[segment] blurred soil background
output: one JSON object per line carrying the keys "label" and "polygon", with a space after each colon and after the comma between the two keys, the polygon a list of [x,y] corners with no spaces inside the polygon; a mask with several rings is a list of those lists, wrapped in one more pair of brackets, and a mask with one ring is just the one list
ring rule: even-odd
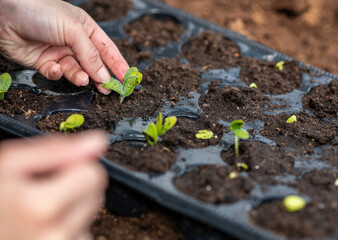
{"label": "blurred soil background", "polygon": [[251,39],[259,42],[296,59],[338,75],[338,0],[161,0],[168,4],[181,9],[202,18],[235,31]]}

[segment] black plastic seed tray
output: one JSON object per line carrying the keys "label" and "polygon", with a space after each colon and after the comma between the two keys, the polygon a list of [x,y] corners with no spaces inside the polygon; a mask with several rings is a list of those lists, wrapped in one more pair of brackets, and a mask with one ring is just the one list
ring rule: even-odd
{"label": "black plastic seed tray", "polygon": [[[186,233],[188,239],[229,239],[229,235],[239,239],[284,239],[284,238],[252,223],[249,219],[249,212],[264,202],[276,199],[280,199],[291,194],[298,194],[297,190],[282,184],[276,185],[264,190],[259,183],[254,182],[254,186],[247,198],[231,204],[216,204],[206,203],[184,194],[177,189],[173,183],[173,179],[183,175],[201,165],[227,165],[221,158],[221,152],[230,148],[233,144],[233,135],[225,132],[217,145],[201,149],[180,149],[177,161],[168,171],[162,174],[145,173],[129,170],[104,158],[102,162],[105,166],[111,178],[109,188],[107,192],[107,205],[109,209],[123,215],[134,216],[147,211],[151,209],[153,201],[189,217],[183,220],[181,224]],[[272,61],[290,60],[291,58],[264,46],[236,33],[188,14],[180,10],[168,6],[162,2],[149,0],[132,0],[134,8],[127,12],[126,16],[113,21],[101,22],[99,24],[109,36],[119,39],[129,39],[124,29],[125,25],[146,15],[151,15],[157,17],[168,17],[183,25],[185,29],[178,42],[169,42],[166,46],[155,48],[139,46],[141,50],[149,50],[155,59],[163,57],[173,57],[180,54],[181,48],[191,37],[196,36],[207,29],[221,33],[238,44],[243,56],[249,56],[259,59]],[[23,115],[11,116],[0,114],[0,128],[21,137],[44,134],[35,127],[37,121],[53,113],[62,112],[90,111],[91,102],[97,93],[85,90],[71,94],[57,93],[50,90],[42,90],[32,81],[36,71],[24,70],[11,73],[14,85],[30,89],[37,94],[56,95],[62,96],[62,101],[48,104],[35,115],[27,120]],[[191,92],[189,99],[182,96],[174,106],[169,101],[165,102],[157,112],[161,112],[166,116],[187,117],[193,119],[199,118],[203,112],[200,107],[198,101],[201,96],[207,93],[212,80],[216,80],[223,86],[247,87],[247,85],[240,81],[239,73],[241,69],[235,67],[228,70],[220,69],[201,71],[201,77],[206,81],[199,87],[200,93]],[[280,106],[277,113],[266,108],[266,113],[275,114],[287,113],[292,115],[303,110],[302,99],[312,88],[327,84],[338,78],[334,75],[299,62],[300,65],[305,67],[311,71],[303,75],[303,79],[299,88],[286,94],[278,95],[269,95],[273,100],[275,104]],[[111,144],[130,140],[136,144],[144,144],[145,140],[141,133],[147,124],[154,121],[157,114],[144,119],[133,119],[133,127],[129,123],[132,119],[125,119],[112,125]],[[320,146],[313,154],[313,160],[304,164],[302,160],[297,160],[295,166],[297,171],[306,173],[312,169],[330,167],[330,165],[317,161],[316,153],[320,150]],[[274,146],[275,142],[257,133],[250,138],[251,141],[262,142],[269,146]],[[248,130],[259,130],[264,128],[264,122],[258,121],[251,121],[244,126]],[[202,225],[198,227],[205,231],[194,234],[191,230],[196,224],[190,218],[197,220],[210,226]],[[140,62],[139,69],[147,69],[151,63],[147,62]],[[326,239],[338,239],[338,227],[336,233]],[[224,121],[219,122],[229,128],[231,123]],[[71,1],[74,5],[78,5],[85,1]],[[337,168],[331,167],[332,171],[338,172]],[[337,144],[338,136],[334,140]],[[185,58],[180,61],[186,62]]]}

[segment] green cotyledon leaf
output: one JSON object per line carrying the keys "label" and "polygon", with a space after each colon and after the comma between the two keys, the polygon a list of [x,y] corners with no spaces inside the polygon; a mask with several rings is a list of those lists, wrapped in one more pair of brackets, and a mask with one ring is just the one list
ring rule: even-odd
{"label": "green cotyledon leaf", "polygon": [[74,130],[74,128],[80,127],[84,122],[84,117],[80,114],[73,114],[67,118],[66,121],[61,123],[60,126],[60,131],[63,131]]}
{"label": "green cotyledon leaf", "polygon": [[233,132],[235,130],[243,128],[241,127],[246,123],[242,120],[236,120],[232,122],[230,128],[231,131]]}
{"label": "green cotyledon leaf", "polygon": [[161,135],[163,134],[172,128],[176,123],[177,122],[177,118],[174,116],[170,117],[168,117],[164,119],[164,123],[160,133],[158,134]]}
{"label": "green cotyledon leaf", "polygon": [[156,123],[155,123],[156,125],[158,134],[161,135],[160,133],[161,133],[163,126],[163,118],[162,113],[159,113],[156,119]]}
{"label": "green cotyledon leaf", "polygon": [[199,132],[195,134],[195,137],[199,139],[211,139],[213,136],[214,135],[212,131],[206,130],[199,130]]}
{"label": "green cotyledon leaf", "polygon": [[237,136],[242,139],[248,139],[249,137],[249,133],[244,129],[237,129],[232,132]]}
{"label": "green cotyledon leaf", "polygon": [[154,123],[150,123],[147,127],[143,132],[149,144],[153,146],[156,145],[158,137],[158,134],[156,125]]}
{"label": "green cotyledon leaf", "polygon": [[5,94],[8,90],[11,84],[12,80],[11,76],[7,73],[5,73],[0,76],[0,99],[1,101],[4,97],[4,92]]}
{"label": "green cotyledon leaf", "polygon": [[120,94],[121,95],[123,95],[123,86],[120,81],[117,80],[113,78],[111,78],[109,82],[105,84],[102,84],[103,87],[107,89],[112,90]]}

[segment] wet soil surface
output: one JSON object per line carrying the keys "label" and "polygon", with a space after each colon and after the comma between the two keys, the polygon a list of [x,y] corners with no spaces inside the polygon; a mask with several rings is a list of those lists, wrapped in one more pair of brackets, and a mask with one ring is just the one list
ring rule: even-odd
{"label": "wet soil surface", "polygon": [[228,39],[223,35],[218,33],[213,33],[208,30],[194,38],[190,39],[182,48],[182,54],[184,58],[188,60],[191,65],[195,67],[199,67],[203,69],[227,69],[231,67],[237,66],[237,62],[240,55],[240,51],[237,45],[232,41]]}
{"label": "wet soil surface", "polygon": [[61,99],[56,96],[48,96],[40,94],[41,95],[34,94],[31,90],[14,87],[9,89],[5,95],[4,100],[0,101],[0,113],[5,114],[13,115],[18,114],[24,114],[28,118],[31,116],[35,116],[41,109],[51,102],[57,102]]}
{"label": "wet soil surface", "polygon": [[177,220],[174,214],[162,209],[156,209],[137,218],[135,217],[123,217],[114,214],[103,208],[100,212],[91,228],[91,231],[95,240],[169,240],[182,240],[184,239],[178,228]]}
{"label": "wet soil surface", "polygon": [[288,1],[272,0],[244,0],[240,1],[224,0],[197,0],[193,1],[187,0],[164,0],[167,4],[180,8],[197,16],[225,27],[244,35],[249,38],[257,41],[297,59],[333,73],[338,74],[338,36],[337,32],[338,22],[338,2],[335,0],[326,0],[322,1],[314,0]]}
{"label": "wet soil surface", "polygon": [[124,1],[116,0],[89,0],[80,5],[80,7],[86,11],[94,20],[98,22],[101,21],[107,21],[114,20],[121,17],[125,16],[125,15],[129,10],[133,8],[133,4],[128,0],[122,0]]}
{"label": "wet soil surface", "polygon": [[333,80],[330,84],[313,88],[303,99],[303,103],[305,108],[313,112],[317,116],[321,118],[338,118],[338,80]]}
{"label": "wet soil surface", "polygon": [[276,62],[267,62],[259,60],[252,58],[246,57],[241,59],[240,65],[241,67],[240,78],[248,85],[255,82],[258,88],[262,93],[274,95],[284,94],[298,88],[302,82],[302,74],[308,72],[308,70],[304,68],[299,67],[297,62],[293,61],[286,61],[283,67],[283,70],[279,70],[276,66]]}
{"label": "wet soil surface", "polygon": [[227,167],[223,166],[200,166],[195,169],[181,177],[174,180],[175,186],[181,191],[188,195],[198,199],[205,202],[213,203],[217,204],[222,203],[233,203],[239,200],[247,198],[248,195],[253,186],[248,178],[244,178],[239,176],[235,178],[230,178],[229,176],[231,169]]}
{"label": "wet soil surface", "polygon": [[338,205],[337,197],[338,193],[338,189],[334,182],[337,180],[337,174],[328,169],[322,170],[314,170],[306,174],[299,180],[295,183],[290,185],[299,190],[301,194],[304,194],[311,197],[311,199],[303,209],[297,212],[288,213],[283,207],[281,200],[262,204],[259,208],[251,212],[251,219],[257,224],[265,227],[279,233],[284,236],[285,235],[291,238],[306,238],[321,239],[334,233],[337,225]]}
{"label": "wet soil surface", "polygon": [[270,99],[269,98],[261,94],[257,89],[253,88],[241,88],[229,86],[220,87],[218,81],[213,81],[209,86],[208,93],[202,96],[199,100],[199,105],[204,112],[212,119],[216,121],[222,120],[231,122],[235,119],[242,119],[245,121],[257,119],[261,119],[264,108],[265,101]]}
{"label": "wet soil surface", "polygon": [[136,44],[144,46],[150,46],[154,47],[165,46],[170,41],[178,41],[181,35],[184,31],[184,27],[180,24],[174,21],[168,17],[162,17],[159,19],[154,16],[145,16],[140,19],[133,22],[125,26],[125,30],[127,34],[131,37]]}
{"label": "wet soil surface", "polygon": [[148,144],[146,147],[144,142],[132,143],[134,142],[120,142],[114,144],[110,147],[106,156],[108,159],[114,162],[133,170],[144,172],[162,173],[170,169],[171,165],[176,162],[177,154],[173,151],[161,143],[158,143],[153,147]]}

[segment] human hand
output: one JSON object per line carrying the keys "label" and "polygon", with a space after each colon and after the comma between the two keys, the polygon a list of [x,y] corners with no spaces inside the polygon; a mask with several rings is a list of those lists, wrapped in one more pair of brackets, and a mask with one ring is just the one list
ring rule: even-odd
{"label": "human hand", "polygon": [[108,83],[111,77],[105,65],[106,65],[122,83],[125,72],[130,68],[116,46],[112,41],[87,13],[81,9],[61,0],[0,0],[0,49],[5,56],[27,67],[36,69],[47,78],[51,80],[58,80],[64,75],[69,81],[78,86],[83,86],[87,85],[89,81],[89,77],[93,80],[100,93],[109,94],[110,91],[102,87],[100,83]]}
{"label": "human hand", "polygon": [[93,220],[102,203],[104,191],[107,184],[106,174],[103,168],[96,160],[105,150],[107,142],[103,135],[96,133],[89,133],[78,136],[69,136],[37,137],[32,143],[25,140],[9,140],[0,144],[0,239],[11,240],[78,240],[91,239],[88,229],[89,225]]}

